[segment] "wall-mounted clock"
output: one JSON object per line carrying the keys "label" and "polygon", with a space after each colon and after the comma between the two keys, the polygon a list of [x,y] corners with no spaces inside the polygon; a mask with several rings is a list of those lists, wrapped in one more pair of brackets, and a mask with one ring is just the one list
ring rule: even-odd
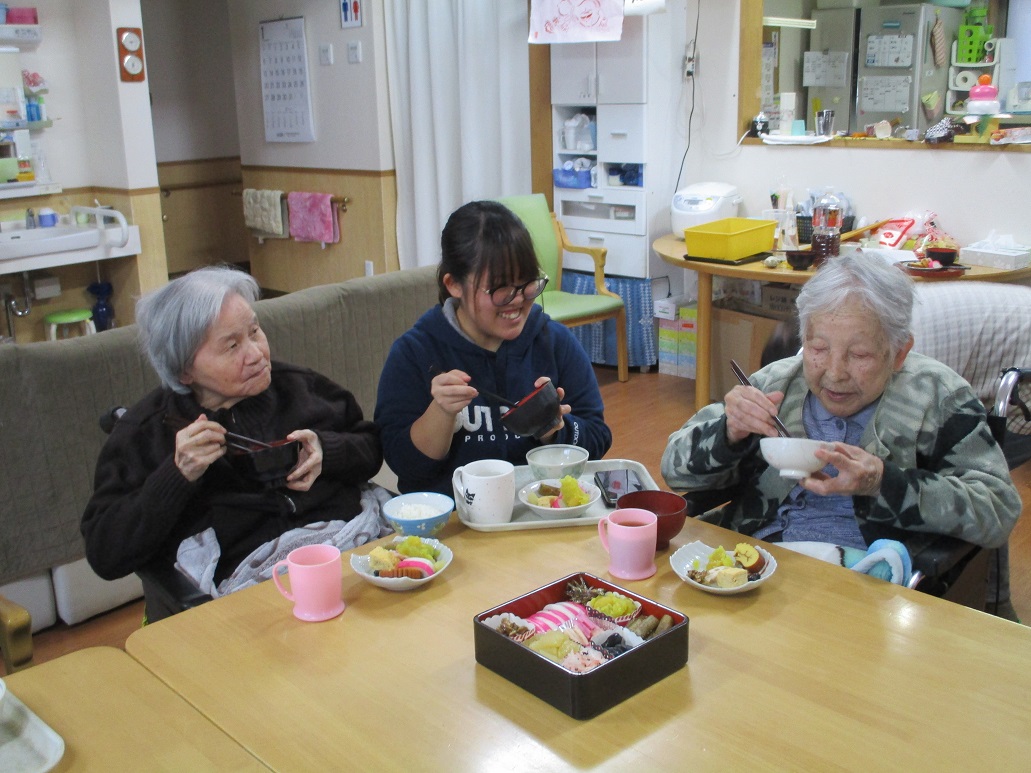
{"label": "wall-mounted clock", "polygon": [[138,28],[118,28],[116,32],[120,77],[122,81],[139,82],[145,80],[142,37],[142,30]]}

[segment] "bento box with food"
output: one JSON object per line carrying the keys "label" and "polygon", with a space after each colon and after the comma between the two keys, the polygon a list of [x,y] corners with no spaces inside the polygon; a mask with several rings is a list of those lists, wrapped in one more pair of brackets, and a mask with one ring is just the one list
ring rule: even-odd
{"label": "bento box with food", "polygon": [[599,714],[682,668],[688,660],[688,618],[683,614],[589,573],[581,572],[567,576],[474,616],[474,643],[477,662],[576,719],[588,719]]}

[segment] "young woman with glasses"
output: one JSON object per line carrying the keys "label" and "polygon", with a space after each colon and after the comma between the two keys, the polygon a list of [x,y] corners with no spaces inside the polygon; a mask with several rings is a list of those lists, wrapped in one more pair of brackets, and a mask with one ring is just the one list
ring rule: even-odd
{"label": "young woman with glasses", "polygon": [[[441,237],[442,258],[437,272],[441,303],[425,313],[392,347],[380,379],[375,419],[381,428],[386,462],[397,475],[399,491],[437,491],[450,494],[453,470],[477,459],[494,458],[525,465],[525,452],[541,443],[569,443],[587,448],[592,459],[600,459],[611,445],[611,433],[604,420],[602,400],[589,358],[567,328],[551,319],[534,301],[544,290],[549,278],[541,272],[529,233],[518,217],[498,202],[480,201],[465,204],[450,216]],[[541,440],[515,436],[500,421],[503,408],[477,388],[517,401],[550,378],[561,400],[562,425]]]}

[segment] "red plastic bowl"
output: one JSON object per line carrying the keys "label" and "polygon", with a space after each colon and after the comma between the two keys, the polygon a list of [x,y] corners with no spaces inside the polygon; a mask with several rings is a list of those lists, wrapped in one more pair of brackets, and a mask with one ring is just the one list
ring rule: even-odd
{"label": "red plastic bowl", "polygon": [[617,501],[616,509],[631,508],[639,508],[655,513],[658,519],[657,540],[656,551],[668,550],[672,538],[679,534],[686,521],[687,503],[683,496],[671,492],[655,490],[642,490],[621,495]]}

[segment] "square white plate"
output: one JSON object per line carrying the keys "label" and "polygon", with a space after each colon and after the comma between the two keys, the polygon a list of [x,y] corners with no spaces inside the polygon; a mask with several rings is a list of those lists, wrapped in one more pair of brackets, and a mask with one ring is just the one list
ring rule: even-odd
{"label": "square white plate", "polygon": [[704,591],[719,595],[731,595],[749,591],[764,583],[775,571],[777,567],[776,559],[767,551],[761,547],[755,546],[766,562],[757,580],[750,580],[743,585],[735,588],[721,588],[705,585],[690,578],[687,573],[689,569],[694,568],[694,563],[697,558],[699,568],[704,568],[710,556],[715,549],[699,541],[695,541],[679,548],[670,558],[670,564],[676,574],[686,583]]}

